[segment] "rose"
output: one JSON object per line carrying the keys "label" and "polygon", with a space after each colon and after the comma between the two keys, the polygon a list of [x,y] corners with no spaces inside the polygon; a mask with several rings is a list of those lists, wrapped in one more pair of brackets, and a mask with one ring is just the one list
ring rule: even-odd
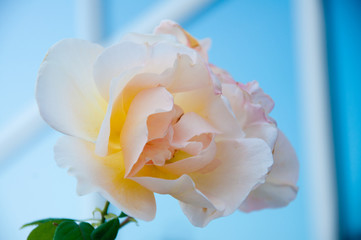
{"label": "rose", "polygon": [[[50,49],[39,70],[36,95],[41,115],[52,127],[68,135],[61,138],[55,146],[55,158],[59,166],[69,168],[69,172],[78,178],[77,192],[82,195],[96,190],[113,204],[132,216],[145,220],[153,220],[155,213],[154,193],[168,194],[179,200],[182,209],[193,225],[204,226],[214,218],[229,215],[239,208],[254,209],[275,204],[264,204],[263,186],[271,185],[284,187],[282,180],[289,186],[289,179],[280,177],[272,172],[284,174],[282,169],[290,160],[287,151],[290,147],[275,143],[279,134],[274,123],[268,116],[267,105],[256,102],[264,98],[263,93],[249,85],[241,85],[234,82],[227,83],[225,73],[208,63],[205,45],[191,36],[173,22],[163,22],[152,35],[129,34],[117,44],[105,49],[98,45],[81,40],[71,39],[60,41]],[[264,119],[257,118],[263,110]],[[243,101],[242,106],[238,107],[239,101]],[[233,98],[232,91],[237,91]],[[251,203],[257,203],[255,208]]]}

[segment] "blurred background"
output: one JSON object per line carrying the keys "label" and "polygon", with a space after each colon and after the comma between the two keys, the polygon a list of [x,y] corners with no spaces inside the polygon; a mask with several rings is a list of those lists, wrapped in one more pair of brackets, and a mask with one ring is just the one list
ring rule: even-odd
{"label": "blurred background", "polygon": [[53,158],[53,146],[60,134],[46,126],[39,116],[34,97],[37,70],[49,47],[63,38],[82,38],[108,46],[114,43],[127,31],[148,33],[164,18],[175,20],[197,38],[212,38],[212,45],[209,55],[211,62],[229,71],[237,81],[246,82],[257,80],[261,86],[275,101],[276,105],[271,115],[295,147],[300,163],[299,195],[286,209],[264,210],[247,214],[238,212],[228,217],[215,220],[203,229],[193,227],[182,213],[177,201],[167,196],[157,196],[157,216],[153,222],[139,222],[139,227],[132,223],[119,232],[118,239],[156,239],[173,240],[190,239],[309,239],[313,240],[344,239],[361,239],[361,109],[358,105],[361,100],[361,2],[357,0],[280,0],[276,1],[260,0],[139,0],[129,1],[107,0],[31,0],[0,0],[0,214],[0,240],[25,239],[31,229],[18,230],[22,224],[42,218],[55,217],[89,218],[98,200],[96,194],[78,198],[75,192],[76,180],[66,175],[66,171],[57,167]]}

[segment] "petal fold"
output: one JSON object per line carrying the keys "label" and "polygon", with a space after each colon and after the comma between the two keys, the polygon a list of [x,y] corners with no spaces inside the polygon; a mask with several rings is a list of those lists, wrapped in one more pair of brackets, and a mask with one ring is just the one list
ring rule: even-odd
{"label": "petal fold", "polygon": [[65,39],[52,46],[40,67],[38,75],[36,90],[36,97],[40,112],[45,121],[55,129],[68,135],[79,137],[86,140],[95,141],[100,129],[106,110],[106,103],[99,93],[94,82],[92,74],[92,68],[95,61],[98,56],[103,50],[101,46],[83,40],[71,39]]}

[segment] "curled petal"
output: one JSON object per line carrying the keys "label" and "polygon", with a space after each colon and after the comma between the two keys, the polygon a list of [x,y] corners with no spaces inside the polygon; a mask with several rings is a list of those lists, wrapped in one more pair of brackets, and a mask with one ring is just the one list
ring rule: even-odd
{"label": "curled petal", "polygon": [[131,172],[134,165],[137,161],[148,139],[148,133],[147,120],[149,116],[156,113],[167,112],[171,111],[173,108],[173,97],[164,87],[158,87],[145,90],[139,93],[133,100],[128,112],[121,134],[121,145],[125,161],[125,175],[127,176]]}
{"label": "curled petal", "polygon": [[249,212],[266,208],[277,208],[286,206],[293,200],[294,200],[297,194],[298,188],[294,186],[290,185],[280,185],[274,184],[267,182],[265,182],[252,191],[247,198],[242,204],[239,209],[244,212]]}
{"label": "curled petal", "polygon": [[149,49],[146,45],[129,42],[122,42],[124,43],[117,44],[106,49],[97,59],[94,65],[94,70],[93,70],[95,82],[101,94],[105,100],[109,101],[110,89],[114,89],[114,86],[111,87],[111,82],[113,79],[118,77],[129,71],[129,69],[133,69],[144,65],[148,56]]}
{"label": "curled petal", "polygon": [[203,58],[207,60],[208,56],[207,51],[208,51],[210,47],[211,41],[208,39],[201,40],[199,41],[181,27],[180,25],[173,21],[169,20],[163,20],[160,24],[154,31],[157,34],[169,34],[175,36],[176,38],[180,43],[185,45],[196,50]]}
{"label": "curled petal", "polygon": [[278,130],[276,126],[267,122],[263,122],[265,123],[256,123],[245,128],[244,131],[246,135],[246,138],[260,138],[264,140],[269,146],[272,150],[273,149],[278,135]]}
{"label": "curled petal", "polygon": [[[195,185],[192,179],[187,175],[183,175],[178,178],[173,180],[157,178],[153,177],[132,177],[131,179],[137,182],[151,191],[161,194],[168,194],[181,201],[187,203],[200,207],[216,208],[201,192],[197,190]],[[216,206],[221,210],[225,206]]]}
{"label": "curled petal", "polygon": [[99,192],[102,196],[110,201],[114,205],[126,213],[134,217],[148,221],[154,218],[156,209],[154,195],[153,193],[132,180],[124,178],[124,169],[123,156],[121,152],[105,157],[100,157],[94,154],[94,144],[89,142],[72,137],[65,136],[59,139],[55,147],[55,158],[59,167],[69,168],[69,174],[74,175],[78,180],[77,190],[78,194],[83,195],[93,191]]}
{"label": "curled petal", "polygon": [[208,147],[201,151],[198,155],[185,158],[172,163],[167,164],[161,167],[161,168],[174,174],[178,174],[178,175],[190,173],[197,171],[203,168],[213,161],[216,151],[216,144],[212,141],[209,145]]}
{"label": "curled petal", "polygon": [[296,197],[298,189],[296,185],[298,178],[299,167],[296,154],[292,146],[282,132],[279,131],[274,150],[274,163],[271,170],[268,175],[264,184],[262,184],[252,191],[250,195],[240,207],[241,211],[249,212],[255,210],[266,208],[276,208],[285,206]]}
{"label": "curled petal", "polygon": [[240,126],[229,105],[228,100],[224,96],[220,95],[215,95],[212,89],[206,88],[202,88],[188,92],[184,92],[175,94],[175,103],[180,106],[181,106],[185,113],[190,112],[195,112],[203,118],[221,133],[217,135],[217,138],[234,138],[232,139],[243,137],[245,135]]}
{"label": "curled petal", "polygon": [[36,97],[40,112],[45,121],[54,128],[68,135],[76,136],[91,141],[95,141],[105,114],[106,107],[106,103],[99,94],[94,82],[92,74],[92,68],[95,61],[98,56],[104,49],[100,46],[86,41],[74,39],[67,39],[59,42],[49,49],[48,53],[40,67],[38,75],[36,90]]}
{"label": "curled petal", "polygon": [[190,113],[185,113],[180,119],[174,126],[174,135],[173,140],[175,144],[181,144],[189,140],[193,137],[205,133],[220,133],[217,129],[210,125],[210,124],[197,114],[193,112],[188,112]]}
{"label": "curled petal", "polygon": [[260,104],[268,115],[272,110],[274,107],[274,102],[271,97],[263,92],[262,88],[259,87],[259,83],[257,81],[253,81],[246,84],[247,85],[239,84],[239,86],[240,86],[248,92],[252,97],[253,102]]}
{"label": "curled petal", "polygon": [[237,209],[255,186],[263,182],[268,171],[273,162],[271,150],[263,140],[257,139],[241,139],[237,141],[230,140],[218,142],[216,158],[221,161],[217,167],[212,171],[205,173],[195,173],[189,174],[193,180],[198,190],[201,192],[215,205],[223,204],[226,207],[220,212],[215,212],[214,209],[205,207],[196,211],[189,211],[195,208],[184,204],[181,205],[183,210],[193,225],[202,227],[207,225],[214,218],[231,214]]}
{"label": "curled petal", "polygon": [[274,149],[274,164],[266,180],[276,184],[283,184],[296,185],[298,180],[299,170],[299,165],[296,153],[293,147],[287,138],[283,133],[283,132],[279,130],[278,135]]}
{"label": "curled petal", "polygon": [[158,34],[160,33],[163,34],[170,34],[176,37],[179,42],[183,44],[192,48],[198,47],[199,46],[199,42],[187,32],[178,24],[177,23],[170,20],[163,20],[158,27],[157,26],[154,32]]}

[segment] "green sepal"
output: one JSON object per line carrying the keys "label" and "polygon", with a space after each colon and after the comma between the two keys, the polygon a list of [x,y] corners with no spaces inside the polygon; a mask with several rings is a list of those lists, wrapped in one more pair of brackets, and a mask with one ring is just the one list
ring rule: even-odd
{"label": "green sepal", "polygon": [[118,218],[118,216],[112,213],[110,213],[104,216],[104,218],[108,220],[115,219],[113,218]]}
{"label": "green sepal", "polygon": [[128,217],[128,215],[123,212],[122,211],[118,217],[121,218]]}
{"label": "green sepal", "polygon": [[93,216],[95,216],[95,213],[98,212],[101,214],[102,212],[103,211],[99,208],[95,208],[92,213]]}
{"label": "green sepal", "polygon": [[116,237],[117,236],[120,225],[119,219],[118,218],[114,218],[114,219],[102,224],[93,231],[91,235],[91,239],[94,240],[114,240]]}

